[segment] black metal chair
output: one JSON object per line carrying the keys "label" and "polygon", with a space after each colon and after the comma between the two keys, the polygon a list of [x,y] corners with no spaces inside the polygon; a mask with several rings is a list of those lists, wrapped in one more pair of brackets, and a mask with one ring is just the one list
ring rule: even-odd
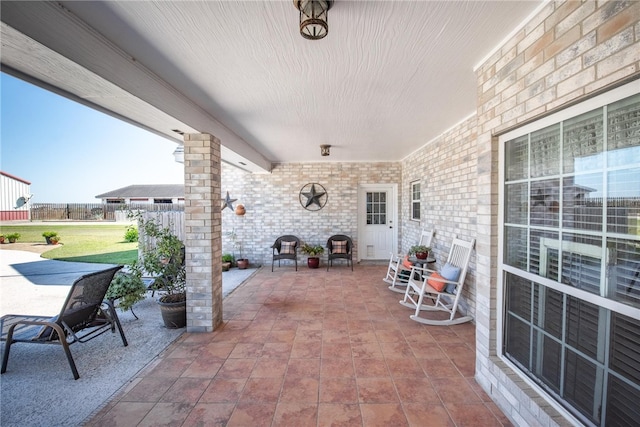
{"label": "black metal chair", "polygon": [[277,238],[274,244],[271,246],[273,254],[272,263],[272,273],[274,270],[274,264],[277,259],[278,261],[278,265],[280,268],[280,261],[284,259],[293,260],[295,263],[295,268],[297,272],[297,251],[300,246],[300,239],[293,235],[285,235]]}
{"label": "black metal chair", "polygon": [[59,314],[52,318],[48,316],[17,315],[9,314],[4,316],[0,319],[1,339],[6,342],[2,360],[1,373],[6,372],[11,346],[16,343],[55,344],[62,346],[75,379],[80,378],[69,348],[71,344],[78,342],[83,343],[109,331],[113,333],[118,329],[124,346],[128,344],[112,302],[103,300],[115,273],[123,267],[119,266],[104,270],[84,275],[74,281],[66,300]]}
{"label": "black metal chair", "polygon": [[349,236],[338,234],[330,237],[327,242],[328,255],[327,270],[328,271],[334,259],[345,259],[347,262],[347,267],[350,263],[352,272],[353,270],[353,262],[352,258],[353,244],[352,240]]}

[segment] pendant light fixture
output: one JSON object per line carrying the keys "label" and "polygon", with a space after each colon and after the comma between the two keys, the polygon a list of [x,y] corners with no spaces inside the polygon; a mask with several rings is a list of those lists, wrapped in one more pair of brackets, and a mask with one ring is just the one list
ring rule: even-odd
{"label": "pendant light fixture", "polygon": [[300,33],[304,38],[312,40],[318,40],[324,38],[328,32],[328,10],[333,6],[333,0],[294,0],[294,5],[300,12]]}

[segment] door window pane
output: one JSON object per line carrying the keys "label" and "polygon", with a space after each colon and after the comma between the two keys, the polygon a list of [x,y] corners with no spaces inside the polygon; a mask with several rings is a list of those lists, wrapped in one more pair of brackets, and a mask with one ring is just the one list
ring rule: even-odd
{"label": "door window pane", "polygon": [[386,192],[367,192],[366,201],[367,199],[366,208],[367,215],[366,222],[369,225],[382,225],[386,224]]}

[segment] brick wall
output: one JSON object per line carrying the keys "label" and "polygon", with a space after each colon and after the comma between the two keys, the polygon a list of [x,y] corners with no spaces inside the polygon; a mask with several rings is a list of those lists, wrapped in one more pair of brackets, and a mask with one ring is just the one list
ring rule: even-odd
{"label": "brick wall", "polygon": [[[304,241],[325,246],[328,237],[334,234],[348,234],[354,239],[357,254],[357,193],[359,184],[384,183],[395,183],[400,185],[401,163],[320,163],[276,164],[270,174],[249,174],[229,165],[223,164],[222,183],[222,198],[226,197],[227,190],[231,198],[238,199],[233,205],[242,204],[247,208],[245,216],[237,216],[228,209],[222,210],[223,253],[234,253],[233,245],[226,233],[234,229],[243,246],[242,255],[252,263],[270,265],[272,257],[271,246],[277,237],[286,234],[294,234]],[[318,211],[309,211],[300,206],[299,193],[303,186],[310,182],[320,183],[326,190],[329,196],[325,207]],[[236,248],[236,258],[240,254]],[[302,255],[298,262],[306,258]]]}
{"label": "brick wall", "polygon": [[[474,116],[460,123],[403,160],[402,165],[401,213],[402,237],[401,253],[407,252],[411,245],[417,244],[422,230],[435,230],[432,248],[439,265],[443,265],[449,252],[454,235],[467,241],[476,238],[477,229],[476,225],[477,197],[476,183],[478,163],[476,141],[476,117]],[[460,305],[463,312],[475,317],[475,256],[472,254]],[[421,187],[421,221],[410,220],[411,183],[420,179]]]}
{"label": "brick wall", "polygon": [[476,346],[477,352],[476,379],[504,412],[518,425],[533,425],[548,426],[569,424],[560,415],[496,357],[496,322],[500,312],[496,302],[497,278],[496,272],[498,193],[498,147],[495,135],[564,107],[638,76],[640,68],[640,1],[585,2],[567,1],[549,3],[478,69],[477,176],[478,209],[477,216],[478,242],[476,249],[476,313]]}

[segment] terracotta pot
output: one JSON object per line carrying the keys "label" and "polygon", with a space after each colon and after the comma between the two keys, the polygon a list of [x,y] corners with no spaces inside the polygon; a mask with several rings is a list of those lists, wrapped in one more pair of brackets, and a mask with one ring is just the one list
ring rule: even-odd
{"label": "terracotta pot", "polygon": [[246,211],[244,206],[241,204],[240,204],[236,206],[235,210],[235,214],[240,216],[245,215]]}
{"label": "terracotta pot", "polygon": [[424,260],[427,259],[428,255],[428,252],[418,252],[414,255],[416,255],[416,258]]}
{"label": "terracotta pot", "polygon": [[239,269],[245,269],[248,267],[249,263],[248,259],[238,259],[237,261],[237,265]]}
{"label": "terracotta pot", "polygon": [[317,257],[309,257],[308,260],[308,267],[311,268],[317,268],[319,267],[320,259]]}

